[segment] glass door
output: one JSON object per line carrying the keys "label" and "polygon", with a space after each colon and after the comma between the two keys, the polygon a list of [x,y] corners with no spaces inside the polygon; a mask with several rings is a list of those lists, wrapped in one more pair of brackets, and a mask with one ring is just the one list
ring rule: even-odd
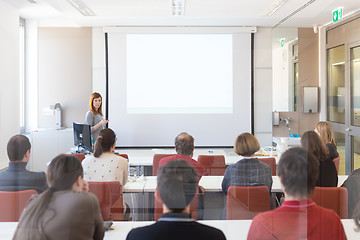
{"label": "glass door", "polygon": [[328,67],[327,88],[327,120],[332,122],[335,137],[340,157],[339,175],[349,174],[354,170],[360,167],[360,42],[352,44],[338,46],[327,50],[327,63]]}

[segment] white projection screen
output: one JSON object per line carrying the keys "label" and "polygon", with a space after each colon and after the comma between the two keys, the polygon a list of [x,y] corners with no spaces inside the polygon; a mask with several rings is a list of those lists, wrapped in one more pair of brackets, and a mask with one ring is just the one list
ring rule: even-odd
{"label": "white projection screen", "polygon": [[252,125],[251,92],[251,33],[242,31],[226,30],[219,31],[211,28],[179,28],[158,28],[142,30],[138,28],[107,32],[108,112],[109,126],[117,133],[117,147],[167,147],[174,146],[174,139],[180,132],[187,132],[194,137],[196,146],[211,147],[233,146],[236,136],[244,132],[251,132]]}

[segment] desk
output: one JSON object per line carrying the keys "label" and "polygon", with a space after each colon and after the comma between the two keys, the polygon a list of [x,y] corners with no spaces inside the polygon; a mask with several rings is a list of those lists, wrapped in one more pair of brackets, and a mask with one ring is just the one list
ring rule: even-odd
{"label": "desk", "polygon": [[[228,240],[237,240],[246,239],[252,220],[205,220],[199,222],[219,229],[223,231],[227,239]],[[106,240],[114,240],[125,239],[129,231],[134,228],[139,227],[145,226],[154,223],[153,221],[142,221],[140,222],[114,222],[113,226],[113,230],[107,231],[104,238]],[[16,222],[0,222],[0,240],[7,240],[11,239],[18,223]],[[355,232],[356,225],[352,219],[341,219],[348,240],[353,240],[360,239],[360,232]]]}

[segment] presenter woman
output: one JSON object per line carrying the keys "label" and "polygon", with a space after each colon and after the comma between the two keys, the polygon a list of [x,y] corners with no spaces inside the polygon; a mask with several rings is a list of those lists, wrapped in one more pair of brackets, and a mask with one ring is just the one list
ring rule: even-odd
{"label": "presenter woman", "polygon": [[102,111],[102,97],[99,93],[95,92],[91,95],[89,103],[89,110],[86,115],[85,124],[87,124],[91,126],[91,130],[93,142],[95,142],[101,130],[105,129],[105,125],[108,123],[108,120],[104,119]]}
{"label": "presenter woman", "polygon": [[95,195],[88,193],[88,184],[83,178],[83,168],[78,158],[68,155],[59,155],[52,160],[47,171],[47,177],[50,188],[36,197],[32,197],[22,214],[13,238],[15,240],[47,239],[52,240],[77,239],[88,240],[99,239],[103,239],[104,233],[103,222],[98,201]]}

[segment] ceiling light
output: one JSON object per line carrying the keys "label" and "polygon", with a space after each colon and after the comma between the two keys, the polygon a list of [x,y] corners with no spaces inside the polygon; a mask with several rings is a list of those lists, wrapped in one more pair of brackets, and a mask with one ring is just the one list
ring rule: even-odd
{"label": "ceiling light", "polygon": [[286,4],[288,0],[277,0],[273,2],[271,6],[262,13],[261,16],[271,16],[284,5]]}
{"label": "ceiling light", "polygon": [[171,2],[171,15],[174,16],[184,16],[185,6],[185,0],[170,0]]}
{"label": "ceiling light", "polygon": [[67,0],[71,5],[79,11],[82,15],[87,16],[95,16],[96,14],[81,0]]}
{"label": "ceiling light", "polygon": [[29,2],[33,4],[37,4],[37,1],[33,0],[26,0]]}

